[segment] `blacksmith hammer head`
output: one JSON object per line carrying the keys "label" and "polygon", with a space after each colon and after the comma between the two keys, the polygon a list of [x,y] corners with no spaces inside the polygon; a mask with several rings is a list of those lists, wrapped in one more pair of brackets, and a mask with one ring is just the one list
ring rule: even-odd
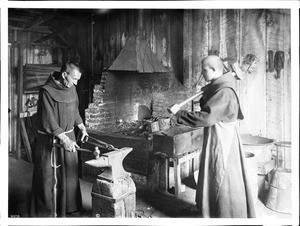
{"label": "blacksmith hammer head", "polygon": [[238,80],[242,80],[243,79],[243,75],[244,73],[241,69],[238,63],[236,62],[232,64],[231,65],[232,70],[235,74],[235,78]]}

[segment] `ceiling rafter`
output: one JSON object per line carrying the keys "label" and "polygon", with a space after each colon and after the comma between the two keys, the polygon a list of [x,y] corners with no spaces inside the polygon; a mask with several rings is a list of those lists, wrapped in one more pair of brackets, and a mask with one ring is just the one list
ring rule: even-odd
{"label": "ceiling rafter", "polygon": [[42,43],[48,40],[49,39],[59,35],[61,35],[61,33],[81,23],[92,16],[93,15],[88,15],[88,16],[77,20],[73,23],[71,25],[67,25],[64,27],[60,29],[59,30],[45,36],[41,38],[34,41],[34,43]]}
{"label": "ceiling rafter", "polygon": [[40,25],[52,19],[58,15],[54,12],[48,12],[50,13],[46,13],[33,20],[33,21],[25,25],[27,26],[24,27],[24,31],[30,30],[30,29]]}

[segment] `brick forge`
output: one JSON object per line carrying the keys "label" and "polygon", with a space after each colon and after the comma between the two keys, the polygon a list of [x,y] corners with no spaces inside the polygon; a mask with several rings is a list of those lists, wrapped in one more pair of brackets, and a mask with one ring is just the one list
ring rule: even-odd
{"label": "brick forge", "polygon": [[[134,148],[133,152],[124,160],[124,167],[126,171],[130,172],[138,190],[144,192],[151,192],[155,190],[158,185],[158,161],[154,155],[152,138],[151,140],[140,137],[135,137],[116,135],[112,134],[110,128],[115,126],[117,118],[130,122],[138,119],[138,110],[140,105],[145,105],[152,108],[152,115],[156,117],[171,117],[166,108],[172,104],[180,102],[190,96],[193,90],[188,90],[176,82],[172,73],[159,73],[145,74],[129,72],[111,72],[103,72],[100,84],[94,85],[93,101],[85,111],[86,117],[86,125],[89,130],[91,135],[96,138],[108,143],[110,143],[119,148],[127,146]],[[97,176],[97,173],[83,166],[83,176],[90,181]],[[81,158],[83,162],[91,157],[87,156],[83,153]]]}
{"label": "brick forge", "polygon": [[[138,110],[140,105],[145,105],[150,108],[153,103],[153,99],[158,98],[155,102],[156,104],[163,105],[164,97],[161,93],[166,92],[170,89],[172,81],[172,75],[165,73],[141,74],[130,72],[103,72],[100,83],[94,86],[93,99],[93,103],[90,103],[88,107],[85,111],[86,125],[88,129],[103,131],[116,124],[117,119],[121,119],[124,121],[134,121],[138,120]],[[156,108],[164,114],[166,114],[165,109]],[[161,115],[162,113],[156,111],[155,115]]]}
{"label": "brick forge", "polygon": [[100,84],[96,84],[94,85],[93,94],[93,102],[89,104],[87,109],[85,111],[85,119],[86,119],[85,123],[87,128],[89,129],[101,131],[101,129],[111,126],[115,124],[115,120],[113,120],[115,117],[115,102],[108,99],[107,94],[105,90],[105,83],[107,75],[107,72],[103,72],[102,75],[101,79]]}
{"label": "brick forge", "polygon": [[[153,110],[152,115],[156,117],[170,117],[170,115],[166,109],[171,105],[179,102],[185,99],[195,92],[191,89],[187,89],[177,82],[172,73],[145,73],[123,72],[111,72],[107,71],[102,73],[100,84],[95,84],[93,92],[93,103],[90,103],[88,107],[85,111],[86,124],[87,128],[101,132],[106,130],[115,125],[118,119],[129,122],[138,120],[138,110],[140,105],[144,105]],[[190,109],[191,106],[187,105],[186,108]]]}

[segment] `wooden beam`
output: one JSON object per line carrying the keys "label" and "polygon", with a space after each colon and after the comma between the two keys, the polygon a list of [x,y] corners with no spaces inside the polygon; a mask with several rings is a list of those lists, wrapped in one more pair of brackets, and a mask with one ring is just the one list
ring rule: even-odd
{"label": "wooden beam", "polygon": [[90,15],[81,19],[79,19],[72,24],[65,27],[57,31],[43,37],[33,42],[35,43],[39,43],[44,42],[53,37],[54,37],[59,34],[63,32],[68,29],[72,28],[72,27],[81,23],[92,16],[93,15]]}
{"label": "wooden beam", "polygon": [[[29,32],[40,33],[45,34],[49,34],[53,32],[51,31],[50,31],[48,27],[38,26],[37,27],[26,30]],[[8,27],[9,30],[14,30],[22,32],[24,31],[24,28],[19,27],[10,25]]]}
{"label": "wooden beam", "polygon": [[33,18],[31,17],[17,16],[16,17],[12,16],[9,16],[8,21],[11,22],[12,22],[12,21],[25,23],[31,20]]}
{"label": "wooden beam", "polygon": [[65,45],[66,43],[67,46],[71,46],[70,42],[65,39],[61,34],[57,34],[57,36],[61,39],[62,43],[63,41]]}
{"label": "wooden beam", "polygon": [[40,46],[47,47],[60,48],[69,49],[74,47],[72,46],[68,46],[58,45],[52,44],[36,43],[28,42],[28,43],[12,42],[13,43],[9,43],[13,46],[21,45],[26,46]]}
{"label": "wooden beam", "polygon": [[[18,65],[18,95],[17,99],[18,103],[18,114],[19,116],[22,111],[22,107],[23,85],[23,47],[24,46],[20,45],[18,47],[19,54]],[[20,133],[21,124],[20,120],[18,120],[17,125],[17,135],[16,133],[17,139],[16,154],[16,158],[19,159],[21,158],[21,131]]]}
{"label": "wooden beam", "polygon": [[57,16],[57,14],[55,13],[45,13],[47,14],[43,14],[36,19],[35,19],[24,27],[24,31],[28,30],[37,26],[47,21],[48,21]]}
{"label": "wooden beam", "polygon": [[192,47],[193,29],[192,10],[188,9],[184,11],[183,22],[183,82],[184,86],[189,87],[191,86],[192,82],[192,71],[193,73],[192,63],[193,49]]}
{"label": "wooden beam", "polygon": [[23,118],[18,119],[20,120],[20,129],[21,135],[23,139],[23,142],[24,146],[27,156],[27,158],[28,162],[33,163],[32,158],[32,153],[30,143],[28,137],[27,131],[26,130],[25,123]]}

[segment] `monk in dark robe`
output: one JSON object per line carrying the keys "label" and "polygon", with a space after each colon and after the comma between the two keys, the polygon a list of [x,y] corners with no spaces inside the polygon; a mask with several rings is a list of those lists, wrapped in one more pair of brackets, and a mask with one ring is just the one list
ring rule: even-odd
{"label": "monk in dark robe", "polygon": [[209,84],[202,88],[204,94],[200,100],[201,112],[190,112],[183,110],[176,104],[170,109],[172,113],[176,115],[178,123],[196,127],[204,127],[204,132],[203,143],[196,194],[196,204],[202,218],[203,217],[236,218],[250,218],[255,217],[255,210],[249,181],[245,167],[245,160],[240,137],[237,126],[237,120],[241,120],[244,118],[242,113],[237,95],[234,88],[234,83],[235,79],[232,73],[223,74],[223,62],[218,56],[209,56],[202,60],[202,75]]}
{"label": "monk in dark robe", "polygon": [[[34,168],[32,186],[31,211],[30,213],[31,217],[63,217],[81,210],[82,204],[78,173],[78,153],[75,151],[78,146],[75,141],[74,126],[77,126],[81,131],[81,139],[83,140],[88,135],[79,112],[78,107],[79,102],[75,86],[80,78],[81,74],[79,66],[73,62],[68,62],[61,67],[61,72],[56,72],[51,75],[39,92],[39,98],[37,115],[38,119],[38,131],[37,144],[34,159]],[[54,142],[61,146],[54,146]],[[56,167],[56,174],[54,174],[54,167]],[[53,189],[55,184],[57,189]]]}

